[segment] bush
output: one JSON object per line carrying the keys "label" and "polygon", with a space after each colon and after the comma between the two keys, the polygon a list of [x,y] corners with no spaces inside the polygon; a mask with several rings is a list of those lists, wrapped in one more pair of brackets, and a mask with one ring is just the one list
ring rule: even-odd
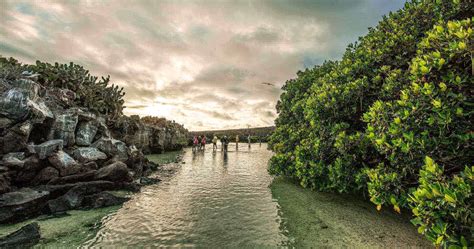
{"label": "bush", "polygon": [[473,200],[472,189],[474,185],[474,167],[465,167],[461,173],[452,177],[447,177],[444,173],[443,167],[437,165],[430,157],[426,157],[424,166],[420,171],[419,186],[410,196],[409,200],[412,211],[415,217],[412,221],[413,224],[418,226],[418,231],[426,235],[427,238],[435,244],[445,247],[468,247],[468,241],[472,240],[471,236],[474,232],[472,216],[472,206]]}
{"label": "bush", "polygon": [[364,116],[364,121],[368,122],[366,133],[379,152],[387,162],[383,167],[372,170],[371,175],[397,175],[392,177],[393,183],[387,181],[380,190],[375,184],[369,187],[373,202],[378,204],[390,203],[390,198],[395,198],[405,203],[408,194],[406,190],[418,182],[418,173],[424,157],[428,155],[443,165],[448,172],[459,172],[462,167],[473,162],[474,158],[472,151],[472,117],[470,112],[472,100],[471,88],[474,81],[470,66],[472,48],[468,48],[467,44],[472,40],[471,20],[467,19],[463,21],[451,21],[446,24],[439,23],[432,31],[427,33],[427,37],[420,42],[417,54],[410,65],[410,72],[411,85],[401,91],[399,100],[389,101],[377,101]]}
{"label": "bush", "polygon": [[[297,78],[287,81],[277,106],[278,116],[275,130],[270,139],[271,149],[276,153],[271,160],[269,169],[271,173],[296,178],[302,186],[324,191],[357,192],[368,195],[379,211],[386,204],[398,212],[413,205],[409,197],[421,183],[420,172],[425,156],[433,158],[445,169],[443,177],[448,181],[459,174],[463,167],[473,162],[472,147],[472,105],[473,101],[472,86],[473,78],[472,55],[473,48],[471,19],[473,6],[465,1],[426,1],[408,2],[403,9],[384,18],[376,28],[371,28],[366,36],[360,38],[358,42],[349,46],[340,62],[329,62],[297,74]],[[472,235],[461,229],[451,233],[450,227],[455,227],[462,222],[453,218],[446,221],[448,235],[437,241],[444,245],[462,245],[460,235],[468,242]]]}
{"label": "bush", "polygon": [[102,77],[99,81],[98,77],[90,75],[88,70],[86,70],[81,66],[73,63],[67,64],[63,64],[55,63],[54,65],[47,63],[37,61],[35,65],[23,65],[12,58],[7,59],[0,56],[0,76],[6,80],[15,80],[19,78],[22,71],[28,71],[38,73],[38,83],[46,87],[69,89],[75,92],[77,96],[75,100],[76,105],[87,108],[91,111],[116,117],[122,114],[124,101],[123,98],[124,94],[123,89],[115,85],[109,85],[110,76]]}

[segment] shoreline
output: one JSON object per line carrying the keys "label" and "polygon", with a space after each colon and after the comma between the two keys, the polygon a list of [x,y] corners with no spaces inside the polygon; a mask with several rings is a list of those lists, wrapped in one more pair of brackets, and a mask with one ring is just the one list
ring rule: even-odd
{"label": "shoreline", "polygon": [[[0,238],[9,235],[24,226],[36,222],[39,224],[41,237],[39,242],[31,247],[50,247],[78,247],[94,238],[105,220],[114,215],[122,207],[124,203],[123,204],[106,207],[95,208],[84,210],[69,210],[63,214],[41,215],[34,218],[11,224],[3,224],[0,228]],[[172,151],[161,154],[155,154],[145,155],[149,159],[160,166],[146,178],[153,180],[148,184],[142,184],[140,189],[149,185],[160,184],[161,181],[173,176],[182,161],[183,150]],[[136,192],[121,190],[116,191],[108,191],[116,196],[129,198],[140,192]]]}

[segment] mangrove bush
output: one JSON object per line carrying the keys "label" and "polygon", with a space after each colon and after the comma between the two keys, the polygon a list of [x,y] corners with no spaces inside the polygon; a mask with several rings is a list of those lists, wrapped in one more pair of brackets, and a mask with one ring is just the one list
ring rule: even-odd
{"label": "mangrove bush", "polygon": [[384,206],[390,206],[397,212],[409,208],[414,216],[412,222],[432,243],[445,247],[464,247],[473,246],[472,242],[474,231],[472,212],[473,198],[472,194],[474,162],[473,143],[473,84],[474,80],[472,15],[474,6],[471,1],[435,1],[425,0],[406,3],[403,9],[384,17],[375,28],[370,28],[368,34],[349,46],[340,61],[328,61],[311,69],[298,72],[296,78],[287,81],[277,107],[276,128],[270,139],[269,146],[275,153],[270,162],[269,171],[273,174],[296,178],[302,186],[321,191],[356,192],[367,195],[379,211]]}

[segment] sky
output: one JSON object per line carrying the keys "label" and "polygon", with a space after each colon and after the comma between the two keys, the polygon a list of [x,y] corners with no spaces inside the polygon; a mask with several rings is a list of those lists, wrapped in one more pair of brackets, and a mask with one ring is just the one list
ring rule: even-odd
{"label": "sky", "polygon": [[10,0],[0,0],[0,55],[8,57],[12,56],[24,63],[32,63],[36,60],[65,63],[72,61],[85,67],[94,75],[101,76],[110,75],[113,83],[125,88],[125,115],[151,115],[163,117],[183,124],[190,130],[203,130],[269,126],[274,125],[276,114],[275,106],[285,81],[295,77],[297,71],[319,64],[326,60],[340,59],[347,45],[368,32],[368,28],[376,25],[383,15],[401,8],[405,2],[400,0],[314,0],[228,1],[206,0],[202,1],[110,0],[74,0],[66,1],[38,0],[34,1]]}

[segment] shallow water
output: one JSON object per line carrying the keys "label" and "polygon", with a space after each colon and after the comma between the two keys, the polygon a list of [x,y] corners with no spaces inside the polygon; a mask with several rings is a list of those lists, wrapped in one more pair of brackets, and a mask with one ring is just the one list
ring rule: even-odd
{"label": "shallow water", "polygon": [[219,150],[214,154],[210,145],[205,152],[193,152],[189,149],[185,149],[184,160],[185,164],[181,164],[174,176],[158,184],[144,188],[120,209],[106,220],[94,239],[85,244],[91,246],[182,246],[209,247],[215,248],[224,247],[274,247],[284,245],[288,242],[285,230],[282,228],[278,205],[269,188],[272,179],[267,172],[267,163],[272,154],[266,149],[266,145],[253,144],[250,150],[246,144],[241,144],[237,152],[234,144],[229,146],[229,152],[225,154]]}
{"label": "shallow water", "polygon": [[[405,248],[409,247],[426,248],[432,247],[429,242],[416,232],[416,228],[409,223],[409,211],[403,210],[401,216],[385,206],[379,213],[374,205],[358,196],[316,192],[302,188],[287,179],[279,178],[272,180],[267,171],[267,165],[272,153],[266,149],[266,144],[255,144],[249,149],[246,144],[240,144],[240,150],[236,151],[234,144],[229,147],[230,151],[226,155],[219,150],[215,153],[209,148],[204,152],[196,152],[186,149],[183,159],[186,164],[173,164],[165,165],[158,174],[164,180],[158,184],[146,187],[136,194],[115,213],[103,219],[99,232],[83,245],[102,247],[173,247],[224,248],[256,248],[269,247],[312,248],[316,247],[333,248],[349,247],[354,248]],[[176,153],[148,157],[154,160],[173,159]],[[171,168],[177,170],[173,174],[169,173]]]}

